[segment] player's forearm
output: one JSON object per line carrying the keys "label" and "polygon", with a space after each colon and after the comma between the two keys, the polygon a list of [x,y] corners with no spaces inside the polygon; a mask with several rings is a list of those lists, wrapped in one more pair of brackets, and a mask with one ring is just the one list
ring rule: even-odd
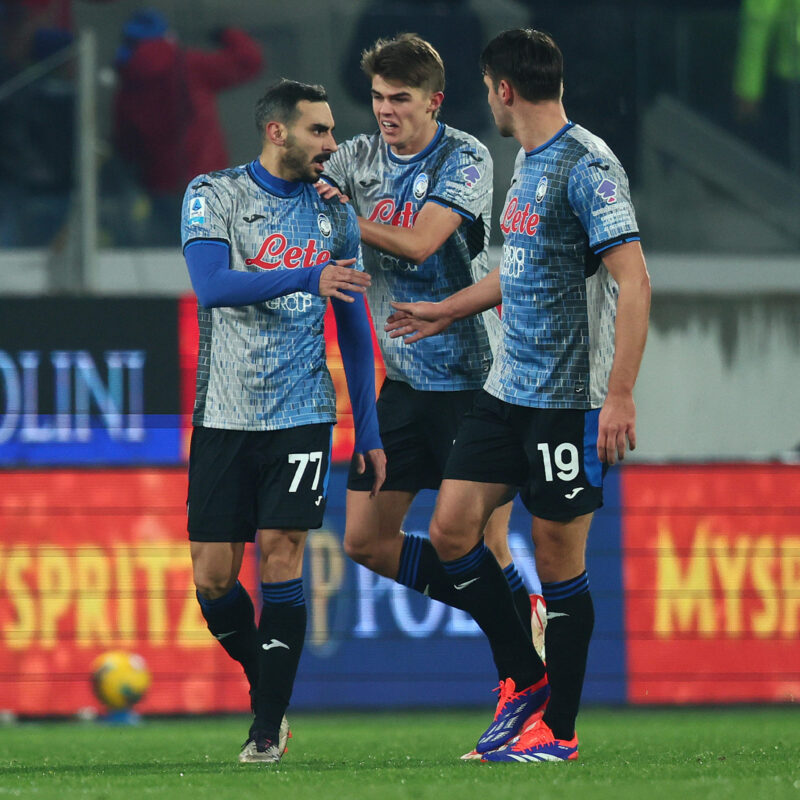
{"label": "player's forearm", "polygon": [[371,328],[363,299],[357,299],[352,305],[333,298],[332,304],[337,324],[337,335],[350,397],[356,435],[355,450],[362,453],[375,449],[383,449],[379,433],[375,402],[374,359]]}
{"label": "player's forearm", "polygon": [[448,297],[439,304],[444,315],[454,321],[472,316],[497,306],[502,302],[502,295],[500,286],[499,269],[495,268],[481,280]]}
{"label": "player's forearm", "polygon": [[416,264],[422,263],[434,253],[438,248],[437,244],[426,237],[424,233],[413,228],[407,228],[374,222],[358,217],[361,240],[364,244]]}
{"label": "player's forearm", "polygon": [[643,273],[620,283],[615,326],[615,354],[608,382],[608,391],[610,395],[632,393],[642,360],[647,334],[651,292],[649,278],[645,270]]}
{"label": "player's forearm", "polygon": [[324,265],[304,269],[267,271],[257,273],[229,270],[229,248],[224,244],[217,242],[197,242],[188,244],[184,254],[192,285],[200,305],[206,308],[225,307],[237,307],[262,302],[299,291],[318,293],[320,275]]}

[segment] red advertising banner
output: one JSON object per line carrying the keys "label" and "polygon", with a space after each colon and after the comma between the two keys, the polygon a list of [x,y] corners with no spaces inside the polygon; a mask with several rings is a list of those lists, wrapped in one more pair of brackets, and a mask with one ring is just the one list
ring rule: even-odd
{"label": "red advertising banner", "polygon": [[[325,325],[326,357],[336,392],[338,421],[333,433],[332,461],[337,462],[349,461],[352,455],[355,436],[346,378],[337,339],[335,318],[330,303],[326,312]],[[192,408],[194,403],[195,379],[198,351],[197,299],[193,295],[186,295],[179,302],[179,359],[181,374],[181,406],[184,429],[183,443],[184,457],[188,460]],[[374,330],[372,334],[375,363],[376,392],[381,387],[385,372]]]}
{"label": "red advertising banner", "polygon": [[[116,648],[143,655],[154,678],[151,689],[137,709],[146,712],[247,710],[247,685],[239,667],[229,659],[208,632],[195,598],[185,523],[186,470],[182,469],[129,471],[111,470],[3,473],[0,485],[0,708],[19,714],[70,714],[83,707],[98,707],[90,686],[90,666],[97,655]],[[243,568],[242,582],[252,587],[252,576]]]}
{"label": "red advertising banner", "polygon": [[693,465],[626,468],[622,478],[623,532],[623,577],[625,593],[629,701],[642,704],[795,701],[800,697],[800,466],[776,465]]}

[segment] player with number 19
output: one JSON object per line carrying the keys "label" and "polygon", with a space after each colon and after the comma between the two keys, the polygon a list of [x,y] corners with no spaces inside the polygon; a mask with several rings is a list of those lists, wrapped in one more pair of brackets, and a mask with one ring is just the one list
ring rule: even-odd
{"label": "player with number 19", "polygon": [[[610,148],[595,135],[568,120],[562,102],[562,55],[550,36],[534,30],[510,30],[489,42],[481,58],[488,101],[500,134],[515,137],[524,149],[501,218],[504,241],[502,265],[480,282],[438,303],[398,304],[387,325],[393,336],[404,336],[407,345],[445,329],[449,323],[503,302],[503,341],[484,388],[463,423],[448,461],[431,526],[431,540],[470,612],[487,635],[504,681],[495,719],[477,743],[485,761],[534,762],[577,759],[578,743],[575,727],[594,618],[585,558],[586,542],[594,511],[601,506],[605,469],[635,446],[635,407],[632,393],[645,345],[650,297],[650,286],[625,173]],[[513,626],[501,593],[502,575],[485,555],[479,535],[482,520],[516,486],[531,514],[536,563],[547,605],[546,670],[520,626]]]}
{"label": "player with number 19", "polygon": [[[377,424],[371,330],[363,297],[370,280],[361,266],[358,223],[351,207],[322,199],[313,187],[336,146],[333,136],[333,120],[324,88],[284,80],[267,90],[256,105],[256,125],[262,140],[262,153],[249,164],[197,177],[186,190],[182,224],[184,255],[197,297],[200,340],[189,469],[188,526],[197,597],[209,629],[232,658],[241,664],[250,684],[254,721],[238,760],[245,763],[276,763],[281,759],[288,730],[285,719],[305,635],[307,617],[301,575],[307,530],[321,527],[326,502],[332,429],[336,419],[333,383],[325,362],[324,317],[330,296],[356,424],[355,462],[363,472],[366,458],[375,477],[370,490],[377,493],[385,475],[385,459]],[[257,627],[250,596],[237,580],[246,544],[257,535],[263,610]]]}

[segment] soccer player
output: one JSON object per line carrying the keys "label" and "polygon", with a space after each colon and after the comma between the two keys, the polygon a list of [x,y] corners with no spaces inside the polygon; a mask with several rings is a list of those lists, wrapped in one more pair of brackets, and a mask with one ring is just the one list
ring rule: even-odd
{"label": "soccer player", "polygon": [[[562,55],[550,36],[535,30],[511,30],[496,36],[483,51],[481,62],[490,107],[500,134],[515,137],[526,152],[501,214],[505,241],[501,266],[475,285],[437,303],[400,304],[385,327],[410,345],[503,300],[503,343],[484,388],[463,423],[449,459],[431,525],[431,539],[453,584],[461,587],[462,600],[489,638],[498,670],[506,677],[494,721],[476,745],[486,761],[574,760],[579,756],[575,727],[594,617],[585,562],[585,546],[594,510],[602,505],[602,484],[607,467],[636,446],[633,390],[645,343],[649,312],[650,286],[625,173],[606,143],[568,119],[563,108]],[[516,484],[533,517],[532,536],[548,614],[546,634],[547,671],[531,646],[529,638],[509,613],[512,602],[500,569],[481,542],[481,525]]]}
{"label": "soccer player", "polygon": [[[377,427],[371,331],[362,294],[371,279],[361,271],[358,225],[352,207],[321,198],[313,187],[336,146],[333,136],[333,120],[324,88],[284,80],[267,90],[257,103],[254,115],[263,146],[259,157],[248,164],[198,177],[187,188],[183,209],[182,232],[185,259],[198,300],[200,342],[189,471],[188,526],[197,597],[209,629],[232,658],[241,664],[250,684],[254,720],[239,758],[241,762],[279,762],[288,732],[285,717],[304,640],[307,616],[301,576],[304,545],[308,529],[321,527],[326,503],[332,426],[336,421],[334,388],[325,361],[323,322],[328,296],[333,304],[355,420],[356,471],[369,461],[373,496],[385,477],[385,458]],[[250,597],[237,580],[246,542],[258,538],[262,609],[257,627]]]}
{"label": "soccer player", "polygon": [[[387,476],[376,503],[370,500],[371,473],[351,469],[348,481],[345,550],[355,561],[384,576],[452,606],[461,607],[460,596],[446,577],[429,539],[402,532],[402,522],[418,490],[439,487],[443,469],[463,414],[471,407],[475,392],[482,386],[492,362],[490,342],[499,340],[499,317],[495,309],[457,323],[441,337],[408,349],[382,331],[393,301],[438,300],[486,276],[492,192],[492,161],[487,148],[472,136],[438,121],[445,85],[444,65],[435,48],[415,34],[402,34],[393,39],[379,40],[362,55],[361,67],[370,80],[373,109],[380,131],[345,141],[327,163],[322,178],[334,188],[318,187],[325,196],[345,195],[357,211],[366,268],[373,278],[367,292],[387,375],[378,400],[378,419],[387,457]],[[511,503],[496,511],[485,532],[512,588],[518,615],[531,627],[531,600],[512,559],[506,539]]]}

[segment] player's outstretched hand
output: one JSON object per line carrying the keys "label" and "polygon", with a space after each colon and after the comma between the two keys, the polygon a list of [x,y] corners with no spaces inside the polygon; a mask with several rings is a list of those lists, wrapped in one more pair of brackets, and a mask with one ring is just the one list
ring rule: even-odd
{"label": "player's outstretched hand", "polygon": [[347,302],[353,302],[354,298],[344,292],[355,292],[363,294],[371,283],[371,278],[368,273],[352,269],[350,265],[354,264],[357,259],[347,259],[333,260],[321,270],[318,294],[324,297],[334,297]]}
{"label": "player's outstretched hand", "polygon": [[626,443],[629,443],[631,452],[636,448],[635,417],[635,406],[631,392],[620,394],[609,394],[604,403],[599,416],[597,450],[600,461],[612,465],[624,459],[626,450]]}
{"label": "player's outstretched hand", "polygon": [[[374,480],[372,488],[370,492],[370,497],[376,497],[385,480],[386,474],[386,457],[383,449],[374,449],[366,451],[366,456],[371,462],[374,472]],[[356,467],[358,474],[363,474],[365,470],[365,459],[363,454],[359,453],[355,453],[356,463]]]}
{"label": "player's outstretched hand", "polygon": [[349,202],[349,197],[341,192],[339,189],[323,180],[319,180],[313,185],[319,195],[325,199],[331,199],[337,196],[341,203]]}
{"label": "player's outstretched hand", "polygon": [[388,318],[384,328],[390,334],[390,338],[404,337],[404,344],[411,344],[421,339],[436,335],[448,327],[453,321],[445,312],[441,303],[422,301],[421,302],[407,303],[391,302],[392,307],[396,309]]}

